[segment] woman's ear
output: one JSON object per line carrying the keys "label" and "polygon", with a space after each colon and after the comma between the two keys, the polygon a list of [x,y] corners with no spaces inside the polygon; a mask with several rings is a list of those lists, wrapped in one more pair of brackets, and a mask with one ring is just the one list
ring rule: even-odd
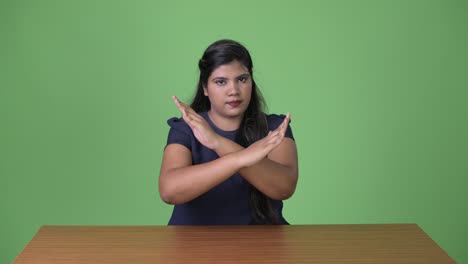
{"label": "woman's ear", "polygon": [[208,91],[206,87],[204,85],[203,87],[204,95],[207,96],[208,96]]}

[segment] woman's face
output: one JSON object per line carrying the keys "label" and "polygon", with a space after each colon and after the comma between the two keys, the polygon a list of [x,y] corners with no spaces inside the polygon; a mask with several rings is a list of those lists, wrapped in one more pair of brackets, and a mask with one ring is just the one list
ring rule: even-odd
{"label": "woman's face", "polygon": [[247,68],[238,61],[234,61],[230,63],[222,65],[215,69],[208,78],[207,85],[204,89],[205,96],[208,96],[211,104],[210,114],[215,116],[217,118],[242,118],[243,114],[247,108],[250,102],[252,89],[252,80]]}

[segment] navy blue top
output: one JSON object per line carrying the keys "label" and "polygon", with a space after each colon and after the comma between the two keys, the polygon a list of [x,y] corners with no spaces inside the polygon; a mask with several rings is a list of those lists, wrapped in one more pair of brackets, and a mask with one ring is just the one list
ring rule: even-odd
{"label": "navy blue top", "polygon": [[[251,186],[238,172],[225,181],[198,197],[186,203],[174,206],[173,212],[168,225],[241,225],[254,224],[252,213],[249,203],[249,190]],[[194,165],[209,162],[219,158],[216,153],[202,145],[195,137],[191,129],[182,118],[171,118],[167,122],[170,127],[167,144],[180,144],[188,148],[192,154],[192,164]],[[235,141],[237,130],[233,131],[224,131],[215,126],[208,116],[207,112],[201,112],[200,115],[205,118],[214,131],[220,135],[233,141]],[[267,121],[269,130],[274,130],[281,124],[285,117],[284,115],[278,115],[272,114],[267,116]],[[282,217],[282,209],[283,205],[282,201],[275,200],[271,200],[271,204],[273,209],[282,223],[287,224],[286,220]],[[294,139],[291,128],[288,126],[285,136]]]}

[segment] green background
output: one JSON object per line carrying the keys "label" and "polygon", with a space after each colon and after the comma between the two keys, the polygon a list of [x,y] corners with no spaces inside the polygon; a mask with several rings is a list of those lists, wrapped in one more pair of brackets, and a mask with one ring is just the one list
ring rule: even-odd
{"label": "green background", "polygon": [[278,1],[261,3],[256,1],[105,1],[0,0],[0,115],[1,119],[0,140],[0,263],[10,263],[42,225],[165,225],[173,208],[160,200],[157,190],[157,179],[168,130],[166,119],[180,115],[170,99],[175,94],[187,102],[193,94],[198,75],[197,62],[205,48],[219,38],[233,38],[245,44],[253,56],[255,77],[268,103],[270,114],[291,112],[293,129],[299,152],[300,178],[295,195],[285,202],[284,215],[293,224],[398,223],[417,223],[451,256],[460,263],[468,263],[468,201],[466,193],[468,170],[468,73],[468,1]]}

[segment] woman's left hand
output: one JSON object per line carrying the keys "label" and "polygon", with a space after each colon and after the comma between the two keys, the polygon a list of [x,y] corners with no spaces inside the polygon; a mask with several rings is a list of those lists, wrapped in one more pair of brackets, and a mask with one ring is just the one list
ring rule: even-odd
{"label": "woman's left hand", "polygon": [[219,136],[210,126],[203,117],[202,117],[189,106],[183,103],[175,96],[173,96],[174,102],[181,112],[182,113],[182,117],[192,130],[195,136],[200,143],[206,147],[213,150],[216,148],[219,141]]}
{"label": "woman's left hand", "polygon": [[290,120],[291,120],[290,114],[288,113],[278,128],[273,131],[270,131],[267,136],[262,139],[257,141],[242,151],[243,153],[240,163],[245,167],[251,166],[255,164],[261,160],[265,158],[277,147],[278,147],[283,140]]}

